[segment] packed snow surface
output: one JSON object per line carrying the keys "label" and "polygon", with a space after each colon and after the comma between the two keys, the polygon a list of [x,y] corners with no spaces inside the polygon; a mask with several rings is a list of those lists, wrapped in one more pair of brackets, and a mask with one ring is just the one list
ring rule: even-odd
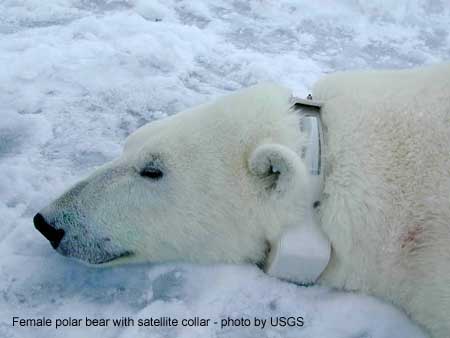
{"label": "packed snow surface", "polygon": [[[338,70],[370,68],[401,68],[438,62],[450,57],[450,6],[447,1],[329,0],[257,0],[251,1],[115,0],[1,0],[0,8],[0,337],[282,337],[361,338],[424,337],[420,329],[399,310],[374,298],[317,287],[301,287],[271,278],[253,266],[195,266],[178,264],[146,265],[97,270],[59,256],[33,227],[31,219],[35,212],[97,166],[117,156],[127,135],[143,124],[260,81],[272,81],[284,84],[304,95],[323,74]],[[214,324],[204,328],[34,328],[12,327],[12,317],[82,317],[113,318],[125,315],[143,318],[165,316],[181,318],[199,316],[213,319],[246,317],[303,316],[305,324],[303,328],[223,328]]]}

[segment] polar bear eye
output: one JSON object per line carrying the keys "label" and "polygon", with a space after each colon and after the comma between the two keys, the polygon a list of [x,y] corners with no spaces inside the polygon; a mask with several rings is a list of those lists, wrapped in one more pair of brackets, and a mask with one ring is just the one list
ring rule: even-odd
{"label": "polar bear eye", "polygon": [[140,173],[141,176],[144,177],[149,178],[154,180],[158,180],[162,178],[163,177],[163,173],[160,169],[156,168],[151,168],[144,168]]}

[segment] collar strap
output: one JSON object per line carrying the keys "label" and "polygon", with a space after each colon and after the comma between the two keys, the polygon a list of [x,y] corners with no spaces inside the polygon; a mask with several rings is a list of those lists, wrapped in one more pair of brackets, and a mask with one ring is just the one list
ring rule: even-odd
{"label": "collar strap", "polygon": [[323,149],[324,145],[322,124],[320,116],[320,109],[322,105],[321,102],[313,101],[310,94],[311,99],[292,98],[293,108],[299,111],[301,117],[300,122],[300,131],[307,136],[307,141],[302,152],[302,156],[309,170],[313,197],[311,196],[314,204],[320,204],[320,202],[323,186]]}
{"label": "collar strap", "polygon": [[312,196],[310,196],[311,206],[306,212],[302,221],[298,224],[285,227],[279,238],[273,243],[266,263],[265,271],[270,275],[293,282],[305,285],[314,283],[325,269],[328,264],[331,253],[330,242],[323,233],[318,221],[315,209],[320,203],[323,186],[323,149],[324,145],[320,110],[322,103],[313,101],[309,94],[308,99],[292,98],[293,108],[299,111],[301,116],[300,128],[307,136],[307,142],[302,153],[302,157],[309,169],[312,191]]}

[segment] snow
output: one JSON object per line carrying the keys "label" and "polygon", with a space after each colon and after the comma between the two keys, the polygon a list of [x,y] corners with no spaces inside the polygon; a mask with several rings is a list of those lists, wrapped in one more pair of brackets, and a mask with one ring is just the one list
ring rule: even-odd
{"label": "snow", "polygon": [[[399,310],[374,298],[317,287],[303,288],[271,278],[252,266],[196,266],[176,264],[134,266],[99,270],[88,268],[56,254],[32,226],[31,217],[65,189],[98,166],[119,154],[126,136],[141,125],[248,85],[267,80],[282,83],[304,95],[323,74],[339,70],[369,68],[400,68],[433,63],[448,59],[450,52],[450,6],[446,1],[326,0],[185,1],[181,0],[150,1],[142,0],[2,0],[0,4],[0,207],[0,337],[84,337],[97,335],[104,337],[306,337],[340,338],[424,337],[423,333]],[[213,325],[207,328],[46,328],[12,328],[13,315],[24,317],[111,317],[129,315],[135,318],[154,316],[227,318],[236,317],[305,316],[305,328],[221,328]]]}

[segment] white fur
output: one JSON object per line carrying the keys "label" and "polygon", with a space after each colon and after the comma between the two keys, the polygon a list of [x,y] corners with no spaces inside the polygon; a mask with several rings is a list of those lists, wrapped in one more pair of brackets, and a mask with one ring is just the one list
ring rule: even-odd
{"label": "white fur", "polygon": [[[58,249],[63,254],[98,263],[112,252],[131,251],[134,255],[116,262],[184,260],[204,263],[215,262],[263,262],[267,249],[285,226],[300,223],[310,203],[307,171],[300,155],[305,142],[299,127],[299,115],[291,107],[289,90],[272,85],[260,85],[142,127],[129,137],[122,156],[94,173],[41,212],[54,227],[64,229],[66,233]],[[323,229],[331,241],[333,250],[330,264],[320,279],[321,283],[349,290],[358,290],[379,296],[401,306],[415,319],[427,327],[435,338],[447,338],[450,334],[448,316],[450,309],[450,65],[421,70],[347,73],[328,76],[316,86],[314,97],[326,103],[322,109],[326,148],[326,173],[324,195],[320,212]],[[159,167],[165,174],[159,181],[140,176],[143,168],[150,165]]]}
{"label": "white fur", "polygon": [[321,113],[326,127],[327,159],[328,170],[322,208],[322,226],[332,242],[334,252],[332,261],[322,279],[325,284],[349,290],[359,290],[382,297],[402,307],[415,319],[427,327],[435,338],[450,337],[450,83],[450,64],[414,70],[342,73],[329,76],[316,85],[314,97],[325,102]]}

